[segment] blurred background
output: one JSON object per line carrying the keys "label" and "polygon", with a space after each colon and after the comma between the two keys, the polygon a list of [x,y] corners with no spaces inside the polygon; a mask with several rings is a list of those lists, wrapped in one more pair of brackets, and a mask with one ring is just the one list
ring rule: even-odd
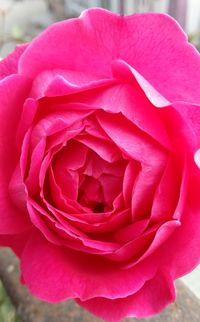
{"label": "blurred background", "polygon": [[[0,0],[0,57],[5,57],[8,53],[12,51],[17,43],[22,43],[27,42],[37,35],[49,25],[54,22],[68,18],[78,16],[85,8],[100,6],[121,14],[132,14],[138,12],[162,12],[167,13],[174,17],[181,25],[188,35],[190,41],[200,50],[200,0],[113,0]],[[0,281],[0,322],[19,322],[16,313]],[[196,295],[200,298],[200,268],[197,268],[194,272],[183,278],[183,280]]]}
{"label": "blurred background", "polygon": [[50,24],[55,21],[65,19],[71,17],[78,16],[82,10],[89,7],[100,6],[122,14],[131,14],[137,12],[145,12],[149,11],[158,12],[163,12],[168,13],[177,19],[187,33],[191,42],[200,50],[200,0],[115,0],[0,0],[0,56],[3,57],[14,48],[15,44],[28,41],[30,40]]}

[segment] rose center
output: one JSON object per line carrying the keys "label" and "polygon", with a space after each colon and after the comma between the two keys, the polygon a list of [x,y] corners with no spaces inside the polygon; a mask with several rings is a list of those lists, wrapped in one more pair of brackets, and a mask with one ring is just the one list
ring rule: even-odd
{"label": "rose center", "polygon": [[104,198],[103,189],[101,184],[98,179],[96,179],[90,176],[85,175],[84,174],[80,180],[80,182],[78,194],[78,201],[81,205],[90,209],[94,212],[96,213],[100,213],[105,211],[106,205]]}

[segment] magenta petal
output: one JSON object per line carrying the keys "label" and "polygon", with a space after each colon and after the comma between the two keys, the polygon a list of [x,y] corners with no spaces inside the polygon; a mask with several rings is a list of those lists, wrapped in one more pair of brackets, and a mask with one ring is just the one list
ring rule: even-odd
{"label": "magenta petal", "polygon": [[160,222],[163,220],[169,219],[173,216],[177,202],[178,202],[179,194],[180,193],[180,198],[184,197],[183,196],[181,192],[179,191],[180,187],[180,179],[176,170],[175,169],[175,161],[171,158],[169,158],[167,165],[161,179],[154,196],[152,208],[151,213],[151,220],[155,221]]}
{"label": "magenta petal", "polygon": [[[112,216],[103,222],[92,223],[81,220],[77,220],[77,215],[68,219],[73,222],[74,225],[80,229],[85,232],[94,234],[97,233],[110,233],[116,230],[125,225],[129,222],[130,218],[130,211],[129,209],[117,213],[112,215]],[[85,214],[84,213],[84,217],[81,217],[86,220],[87,219],[89,215]],[[97,215],[91,214],[91,218]],[[122,241],[120,240],[115,239],[120,242]]]}
{"label": "magenta petal", "polygon": [[76,200],[78,195],[79,176],[76,170],[80,168],[84,165],[86,158],[88,148],[78,142],[74,141],[67,143],[66,147],[56,154],[54,159],[53,166],[53,170],[56,182],[65,196],[68,198]]}
{"label": "magenta petal", "polygon": [[[74,171],[69,171],[65,168],[61,168],[60,170],[59,167],[57,171],[55,171],[54,177],[56,178],[55,180],[60,189],[61,189],[63,196],[65,196],[65,198],[70,198],[68,199],[76,200],[78,195],[78,179],[79,181],[78,173]],[[51,171],[51,176],[52,178],[53,174]],[[51,180],[50,178],[50,182],[51,184]]]}
{"label": "magenta petal", "polygon": [[[131,83],[131,79],[128,83],[123,81],[119,84],[114,84],[111,86],[104,87],[104,89],[100,88],[92,89],[85,92],[76,94],[69,97],[62,101],[66,104],[66,99],[69,105],[74,104],[74,108],[84,109],[84,105],[91,109],[98,110],[103,110],[110,113],[121,113],[141,130],[147,133],[164,146],[168,148],[172,145],[171,144],[167,132],[162,123],[159,117],[158,110],[149,100],[146,96],[141,88],[136,81]],[[77,101],[82,103],[78,103],[76,108],[76,103]]]}
{"label": "magenta petal", "polygon": [[77,303],[95,315],[101,318],[105,321],[112,322],[119,322],[123,319],[127,317],[134,317],[141,318],[151,316],[159,312],[163,309],[169,304],[175,300],[175,290],[173,282],[169,275],[165,272],[157,273],[155,277],[145,283],[145,285],[136,293],[127,297],[112,300],[108,298],[97,298],[86,301],[77,300]]}
{"label": "magenta petal", "polygon": [[111,142],[106,141],[89,135],[84,135],[86,136],[81,136],[77,138],[78,141],[84,144],[89,148],[95,152],[103,159],[108,162],[113,162],[117,160],[121,157],[120,152],[120,150]]}
{"label": "magenta petal", "polygon": [[73,70],[54,69],[52,70],[45,70],[41,73],[34,79],[32,88],[31,93],[31,97],[38,99],[47,96],[67,95],[68,93],[76,91],[76,89],[79,89],[89,83],[97,79],[94,75],[90,75],[89,73],[85,73]]}
{"label": "magenta petal", "polygon": [[[96,121],[95,113],[89,117],[84,121],[85,127],[85,132],[89,134],[91,136],[96,137],[103,140],[107,141],[111,140],[109,138],[100,126],[97,120]],[[74,105],[76,105],[75,103]],[[69,104],[70,106],[70,103]],[[91,106],[90,107],[91,109]]]}
{"label": "magenta petal", "polygon": [[[91,9],[86,11],[77,19],[72,19],[55,24],[49,28],[32,42],[21,57],[19,64],[19,72],[33,77],[46,69],[50,70],[58,68],[75,70],[84,72],[88,72],[95,75],[111,76],[111,62],[115,59],[122,59],[139,72],[162,94],[169,100],[177,101],[182,100],[189,102],[199,102],[200,85],[199,78],[200,68],[199,55],[195,49],[187,43],[187,37],[175,21],[167,15],[159,14],[143,14],[121,17],[108,11],[101,9]],[[87,64],[84,62],[91,62]]]}
{"label": "magenta petal", "polygon": [[[187,129],[188,127],[190,129],[190,133],[187,133],[189,140],[190,141],[195,143],[198,144],[198,148],[200,145],[200,105],[191,104],[183,102],[178,102],[173,104],[173,108],[180,114],[184,121],[187,125]],[[191,135],[193,134],[194,135],[195,133],[195,140],[194,137]],[[186,126],[185,129],[186,131]]]}
{"label": "magenta petal", "polygon": [[[192,190],[187,190],[186,199],[184,203],[184,208],[180,211],[182,212],[181,221],[181,225],[173,236],[172,235],[159,251],[162,252],[157,254],[160,259],[162,256],[162,260],[170,269],[175,278],[182,276],[188,273],[197,266],[200,262],[200,227],[199,223],[200,219],[200,208],[199,189],[190,189]],[[190,187],[199,187],[200,183],[199,175],[198,170],[192,161],[189,169],[190,177]]]}
{"label": "magenta petal", "polygon": [[25,187],[22,176],[21,171],[19,163],[13,174],[9,184],[9,192],[11,199],[15,206],[17,206],[19,210],[27,212],[26,204],[26,200],[27,196],[26,194]]}
{"label": "magenta petal", "polygon": [[142,219],[147,217],[150,213],[152,205],[154,194],[165,166],[165,161],[162,155],[160,160],[151,160],[151,165],[144,162],[135,182],[134,188],[132,194],[132,198],[131,202],[132,208],[132,216],[134,219]]}
{"label": "magenta petal", "polygon": [[[158,228],[152,241],[148,248],[145,251],[136,262],[137,263],[144,260],[147,257],[156,251],[159,247],[162,249],[162,246],[166,244],[170,236],[171,237],[175,232],[177,233],[180,228],[181,224],[180,221],[176,220],[172,220],[167,222],[166,222]],[[135,265],[135,263],[132,264],[125,266],[129,268]],[[151,234],[151,229],[150,232]]]}
{"label": "magenta petal", "polygon": [[130,160],[125,170],[123,181],[123,196],[126,203],[130,205],[131,199],[135,181],[139,172],[140,168],[140,164],[137,162],[133,160]]}
{"label": "magenta petal", "polygon": [[96,203],[100,203],[104,201],[102,189],[100,182],[92,177],[86,177],[83,181],[79,187],[79,203],[91,209],[92,212],[93,207]]}
{"label": "magenta petal", "polygon": [[42,162],[42,161],[44,157],[46,143],[46,139],[44,138],[42,139],[41,139],[35,148],[31,156],[30,168],[29,169],[28,175],[25,181],[25,183],[30,194],[34,194],[38,191],[39,187],[39,175]]}
{"label": "magenta petal", "polygon": [[18,62],[20,57],[28,46],[27,44],[22,44],[24,45],[17,45],[14,51],[5,58],[6,59],[0,60],[0,79],[2,79],[12,74],[16,74],[18,71]]}
{"label": "magenta petal", "polygon": [[113,76],[120,79],[127,81],[134,81],[138,82],[138,83],[146,95],[147,97],[151,102],[151,103],[157,107],[164,107],[169,105],[169,101],[166,100],[149,82],[139,73],[132,67],[122,60],[115,60],[117,61],[113,61]]}
{"label": "magenta petal", "polygon": [[[60,187],[57,183],[55,179],[54,173],[53,173],[50,168],[49,178],[50,188],[50,192],[48,188],[48,191],[51,195],[52,200],[47,201],[47,200],[44,195],[43,190],[43,186],[42,189],[41,196],[48,209],[53,213],[59,209],[59,212],[63,214],[64,216],[68,217],[68,213],[72,214],[72,215],[78,212],[82,212],[83,213],[85,212],[85,208],[80,205],[76,200],[72,200],[63,195],[62,191]],[[53,206],[51,205],[55,203],[55,207]],[[58,208],[54,208],[56,207],[60,207]]]}
{"label": "magenta petal", "polygon": [[27,208],[29,213],[30,219],[35,227],[44,235],[44,237],[52,243],[58,245],[62,245],[61,237],[60,239],[51,228],[51,225],[55,227],[55,223],[56,221],[51,214],[49,214],[43,209],[39,206],[34,201],[29,198],[28,202],[27,203]]}
{"label": "magenta petal", "polygon": [[[49,170],[48,177],[48,181],[50,185],[50,187],[47,192],[51,194],[51,201],[50,199],[51,204],[53,204],[59,209],[65,211],[67,211],[66,203],[66,199],[63,195],[62,191],[58,184],[56,183],[55,178],[53,172],[51,167]],[[47,202],[46,199],[47,198],[44,198],[44,202]],[[44,187],[42,187],[42,190],[44,190]],[[45,172],[45,176],[47,175]],[[44,195],[44,192],[43,193]]]}
{"label": "magenta petal", "polygon": [[20,167],[22,175],[23,180],[24,179],[26,175],[26,171],[28,166],[29,156],[29,147],[31,136],[31,129],[29,129],[27,133],[25,135],[22,145],[21,150],[20,163]]}
{"label": "magenta petal", "polygon": [[13,235],[12,234],[12,238],[10,235],[0,235],[0,246],[6,247],[10,247],[15,253],[18,257],[21,257],[27,242],[33,230],[33,229]]}
{"label": "magenta petal", "polygon": [[18,127],[16,141],[19,147],[20,148],[25,135],[29,129],[30,128],[31,128],[35,115],[37,111],[38,106],[38,102],[30,98],[27,98],[24,104],[23,109]]}
{"label": "magenta petal", "polygon": [[92,176],[95,178],[99,178],[102,174],[106,174],[111,175],[118,177],[123,177],[124,171],[126,165],[126,161],[122,159],[117,160],[119,161],[113,162],[108,162],[100,158],[97,154],[90,150],[89,150],[87,154],[87,163],[85,164],[83,174],[90,176]]}
{"label": "magenta petal", "polygon": [[[62,220],[58,213],[54,212],[54,216],[46,211],[38,204],[34,201],[29,198],[28,207],[31,219],[34,224],[43,234],[47,240],[54,244],[62,246],[63,245],[68,245],[69,241],[69,246],[75,249],[77,248],[87,253],[87,249],[84,249],[84,245],[89,248],[94,249],[94,253],[100,253],[105,251],[105,253],[109,253],[113,248],[116,249],[117,244],[98,241],[89,240],[87,235],[83,233],[75,227],[65,220]],[[82,243],[82,247],[78,246]]]}
{"label": "magenta petal", "polygon": [[11,177],[19,161],[19,154],[16,149],[15,142],[16,131],[22,109],[23,103],[30,89],[30,83],[22,76],[13,75],[6,78],[0,82],[0,95],[1,99],[0,104],[0,118],[1,122],[0,131],[0,203],[0,231],[5,234],[16,233],[26,230],[29,225],[29,221],[28,216],[17,209],[12,202],[9,193],[8,188]]}
{"label": "magenta petal", "polygon": [[139,219],[144,219],[150,210],[153,195],[165,166],[167,159],[167,151],[165,150],[151,138],[137,128],[121,115],[110,115],[103,112],[99,112],[97,117],[100,124],[105,131],[119,148],[127,155],[135,160],[139,161],[142,165],[142,169],[139,174],[135,184],[132,197],[132,207],[133,217]]}
{"label": "magenta petal", "polygon": [[[122,151],[127,155],[140,162],[148,163],[157,165],[158,169],[165,163],[167,151],[155,141],[145,133],[141,131],[136,127],[128,120],[120,114],[116,114],[112,115],[104,112],[98,112],[97,117],[99,123],[107,134]],[[151,155],[151,161],[149,156]]]}
{"label": "magenta petal", "polygon": [[136,222],[129,225],[118,230],[114,235],[114,239],[117,241],[125,243],[133,240],[140,236],[143,232],[147,226],[149,222],[149,220],[143,220]]}
{"label": "magenta petal", "polygon": [[190,177],[189,178],[190,172],[190,168],[188,164],[190,163],[189,158],[188,161],[186,156],[185,159],[185,163],[182,175],[182,180],[180,184],[180,188],[179,197],[178,203],[177,203],[175,211],[173,215],[173,219],[177,220],[181,220],[182,214],[183,214],[185,209],[185,205],[187,202],[188,188]]}
{"label": "magenta petal", "polygon": [[144,282],[153,277],[156,271],[155,267],[142,264],[129,270],[120,269],[117,265],[113,266],[103,259],[96,256],[89,255],[70,250],[64,247],[59,247],[49,243],[40,233],[35,233],[27,244],[22,257],[21,266],[23,277],[32,294],[44,300],[51,302],[58,302],[65,299],[72,298],[79,298],[83,300],[99,296],[104,296],[112,299],[127,296],[136,292],[144,285]]}
{"label": "magenta petal", "polygon": [[[102,9],[85,11],[79,19],[70,19],[53,25],[31,43],[27,51],[20,61],[19,68],[20,73],[34,77],[44,70],[60,69],[71,70],[76,70],[89,73],[96,75],[107,75],[110,68],[110,64],[114,50],[113,45],[117,39],[112,39],[118,37],[118,33],[117,30],[120,29],[121,21],[117,16]],[[93,57],[91,63],[87,64],[84,62],[90,62],[90,57]],[[50,55],[48,47],[49,48],[52,48]],[[99,35],[97,38],[96,34],[98,30]],[[112,29],[112,34],[108,33]],[[105,55],[105,45],[107,49]],[[66,43],[66,34],[68,40]],[[30,58],[32,63],[30,67]],[[77,42],[73,42],[75,38]],[[112,36],[114,32],[115,37]],[[100,60],[102,63],[98,64]]]}
{"label": "magenta petal", "polygon": [[91,74],[87,72],[83,72],[72,70],[67,70],[55,69],[53,70],[48,70],[41,73],[34,79],[32,88],[31,93],[31,97],[38,99],[46,96],[47,97],[63,96],[84,91],[88,90],[88,89],[101,87],[113,84],[119,81],[113,79],[109,79],[105,78],[103,79],[98,76]]}
{"label": "magenta petal", "polygon": [[75,140],[69,142],[67,142],[66,146],[59,152],[55,155],[55,159],[53,163],[53,167],[55,171],[55,172],[60,170],[62,169],[71,170],[75,171],[82,167],[85,163],[88,150],[88,148],[83,145]]}
{"label": "magenta petal", "polygon": [[[82,212],[84,213],[86,209],[79,204],[76,200],[72,200],[63,195],[61,188],[55,179],[54,171],[52,169],[52,165],[51,163],[52,159],[55,155],[62,147],[58,146],[52,151],[47,154],[42,162],[40,170],[39,179],[39,185],[41,189],[40,192],[40,196],[46,205],[50,212],[54,213],[55,207],[57,206],[60,212],[65,211],[63,214],[68,213],[68,212],[73,214],[78,212]],[[68,186],[63,188],[70,189]],[[58,174],[60,170],[58,167]]]}
{"label": "magenta petal", "polygon": [[73,226],[67,221],[63,219],[59,214],[54,211],[54,215],[57,217],[56,221],[48,214],[43,211],[39,210],[38,204],[33,207],[29,203],[28,207],[31,219],[34,224],[40,231],[49,242],[62,247],[64,246],[77,252],[77,251],[83,253],[87,256],[86,254],[103,255],[107,255],[111,253],[118,248],[119,248],[119,244],[117,243],[91,239],[91,238],[86,235],[73,225]]}
{"label": "magenta petal", "polygon": [[[125,266],[129,268],[133,266],[137,263],[141,261],[155,251],[159,246],[160,248],[173,233],[176,229],[180,227],[180,222],[176,220],[172,220],[165,223],[158,228],[158,231],[156,226],[148,230],[136,238],[135,240],[133,239],[114,252],[115,253],[105,256],[108,258],[115,261],[125,261],[129,259],[130,263]],[[127,238],[129,232],[127,230]],[[134,228],[133,231],[134,234]]]}
{"label": "magenta petal", "polygon": [[122,178],[106,174],[102,174],[99,178],[99,182],[101,183],[103,191],[104,197],[105,203],[111,206],[113,203],[115,199],[120,193],[122,189]]}
{"label": "magenta petal", "polygon": [[71,83],[61,75],[57,75],[52,81],[49,85],[44,94],[48,97],[63,96],[80,92],[89,90],[92,88],[104,87],[107,85],[111,85],[117,82],[115,81],[117,80],[108,79],[104,79],[97,81],[91,81],[87,83],[79,85]]}
{"label": "magenta petal", "polygon": [[47,142],[46,151],[48,152],[50,151],[57,146],[62,145],[60,146],[65,146],[67,142],[75,137],[83,131],[84,127],[81,122],[78,122],[78,123],[73,126],[73,125],[68,128],[67,131],[64,129],[58,132],[47,137]]}
{"label": "magenta petal", "polygon": [[[64,111],[57,111],[53,113],[49,113],[49,111],[48,111],[46,116],[40,119],[37,123],[33,128],[31,136],[31,145],[32,149],[36,146],[41,139],[44,139],[44,137],[52,135],[66,129],[74,124],[79,124],[79,121],[81,121],[86,117],[92,113],[92,111],[76,110],[66,110]],[[49,110],[49,105],[48,108]]]}

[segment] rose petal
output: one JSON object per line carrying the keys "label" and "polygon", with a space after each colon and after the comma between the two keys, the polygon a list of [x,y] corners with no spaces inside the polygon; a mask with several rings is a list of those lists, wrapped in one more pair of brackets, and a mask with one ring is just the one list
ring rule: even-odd
{"label": "rose petal", "polygon": [[30,127],[31,129],[32,124],[38,108],[38,102],[30,98],[27,98],[23,106],[23,110],[21,116],[21,118],[18,127],[16,141],[18,145],[19,149],[20,148],[25,135],[29,129]]}
{"label": "rose petal", "polygon": [[[106,141],[110,141],[109,137],[106,134],[100,126],[97,120],[96,119],[95,114],[92,115],[88,117],[84,120],[85,128],[85,132],[92,136],[102,139]],[[70,103],[69,104],[70,106]],[[90,107],[91,109],[91,106]]]}
{"label": "rose petal", "polygon": [[120,193],[122,189],[122,178],[114,176],[107,174],[102,174],[98,179],[102,186],[105,203],[108,207],[112,207],[113,203],[115,199]]}
{"label": "rose petal", "polygon": [[[64,195],[59,185],[57,184],[53,171],[50,171],[48,180],[49,178],[50,189],[47,189],[47,196],[43,187],[42,188],[40,195],[43,201],[46,205],[50,212],[54,213],[54,211],[59,211],[65,215],[65,213],[68,214],[68,213],[72,214],[76,214],[78,212],[84,213],[88,211],[88,209],[80,205],[76,200],[72,200],[66,197],[68,196]],[[47,197],[50,196],[50,198]]]}
{"label": "rose petal", "polygon": [[25,232],[20,232],[22,233],[12,235],[12,239],[10,235],[1,234],[0,237],[0,245],[4,247],[10,247],[15,253],[18,257],[21,257],[27,242],[34,229],[33,227],[32,229]]}
{"label": "rose petal", "polygon": [[80,143],[75,140],[71,141],[69,141],[66,146],[61,149],[60,152],[55,155],[53,163],[53,167],[55,172],[59,171],[62,169],[71,170],[75,171],[82,167],[85,163],[87,155],[88,149],[87,147]]}
{"label": "rose petal", "polygon": [[[20,61],[19,68],[21,74],[25,73],[31,77],[35,76],[43,71],[45,65],[45,70],[51,70],[55,68],[69,70],[76,70],[89,73],[96,75],[103,75],[110,67],[111,56],[113,53],[113,48],[114,38],[118,37],[118,33],[117,31],[121,24],[121,20],[115,15],[102,10],[94,10],[90,11],[85,11],[80,18],[61,22],[53,25],[49,28],[40,36],[35,39],[30,45],[27,52]],[[86,69],[85,62],[90,60],[91,56],[94,57],[91,64],[90,63]],[[30,61],[30,56],[34,66],[27,65],[27,61]],[[50,56],[46,49],[50,47],[52,48]],[[106,54],[104,49],[107,43],[108,44]],[[100,68],[99,61],[103,62],[101,66],[105,68]],[[107,32],[112,30],[112,35]],[[68,40],[66,43],[66,33]],[[99,33],[98,37],[96,36],[97,32]],[[36,51],[37,53],[37,62],[36,59]],[[73,42],[75,38],[77,42]]]}
{"label": "rose petal", "polygon": [[[21,57],[19,64],[19,72],[33,77],[45,69],[51,70],[56,68],[76,70],[84,72],[88,72],[95,75],[111,76],[111,62],[115,59],[122,59],[132,66],[140,73],[162,94],[169,100],[182,100],[190,102],[199,102],[200,84],[199,78],[200,68],[199,54],[192,46],[188,44],[186,36],[178,25],[173,19],[166,15],[160,14],[142,14],[123,17],[102,9],[91,9],[86,11],[77,19],[73,19],[55,24],[49,28],[32,42]],[[91,64],[85,64],[88,60]],[[66,42],[66,33],[68,41]],[[51,47],[51,53],[48,52]]]}
{"label": "rose petal", "polygon": [[[114,84],[110,86],[105,87],[103,90],[98,88],[59,99],[59,103],[66,104],[66,107],[71,104],[74,104],[74,108],[83,110],[88,105],[87,109],[92,109],[97,110],[101,109],[107,112],[116,113],[120,112],[128,119],[140,129],[148,134],[165,147],[170,149],[171,145],[170,141],[167,134],[166,130],[161,121],[158,113],[158,109],[151,103],[145,95],[143,91],[140,87],[137,82],[132,84],[130,79],[129,83],[122,81],[122,84]],[[78,103],[76,108],[76,102]]]}
{"label": "rose petal", "polygon": [[32,88],[30,96],[35,99],[39,99],[46,96],[51,97],[59,96],[63,96],[84,91],[93,88],[101,87],[105,87],[106,85],[110,85],[118,82],[116,79],[102,78],[96,75],[91,74],[88,72],[84,72],[72,70],[55,69],[51,70],[46,70],[41,73],[34,79]]}
{"label": "rose petal", "polygon": [[[44,93],[44,96],[51,97],[59,96],[63,96],[80,92],[89,90],[92,88],[100,88],[103,90],[107,85],[111,85],[117,83],[117,81],[112,79],[105,79],[95,80],[94,81],[95,77],[93,77],[93,81],[91,81],[84,83],[80,85],[77,85],[77,80],[75,77],[76,81],[74,84],[70,82],[66,76],[57,75],[52,81],[49,85]],[[76,78],[79,78],[79,74],[78,77]]]}
{"label": "rose petal", "polygon": [[17,233],[26,230],[30,224],[27,214],[21,212],[15,207],[10,198],[8,188],[10,180],[19,160],[19,153],[16,148],[15,143],[15,139],[16,131],[20,116],[22,106],[26,96],[28,95],[30,88],[30,83],[22,76],[13,75],[6,78],[0,82],[0,95],[1,99],[0,106],[0,118],[1,122],[0,131],[0,199],[0,231],[4,234]]}
{"label": "rose petal", "polygon": [[13,174],[9,184],[9,193],[12,201],[18,208],[20,210],[24,212],[28,211],[27,210],[26,203],[26,196],[27,198],[26,192],[25,185],[24,185],[20,167],[20,165],[18,164]]}
{"label": "rose petal", "polygon": [[175,166],[176,166],[175,161],[171,158],[169,158],[168,162],[160,182],[157,188],[154,198],[151,213],[151,220],[155,220],[158,222],[171,218],[174,213],[176,205],[178,201],[180,185],[180,179],[177,173]]}
{"label": "rose petal", "polygon": [[108,162],[112,162],[117,161],[120,157],[121,159],[120,151],[113,143],[88,135],[81,135],[81,136],[76,138],[76,140],[82,143],[95,152],[103,159]]}
{"label": "rose petal", "polygon": [[111,163],[106,161],[102,159],[94,152],[90,150],[88,150],[87,157],[87,161],[85,165],[84,164],[83,174],[90,176],[93,176],[94,178],[98,178],[103,174],[109,174],[118,177],[122,177],[124,173],[124,170],[126,165],[126,161],[122,159],[119,160]]}
{"label": "rose petal", "polygon": [[[169,239],[173,237],[172,236],[176,231],[176,235],[181,226],[181,222],[177,220],[173,220],[166,222],[160,226],[156,232],[154,237],[148,248],[141,255],[136,261],[125,266],[127,268],[129,268],[142,261],[154,253],[156,254],[156,249],[157,251],[160,247],[162,250],[163,245],[166,245]],[[149,234],[147,231],[146,235],[151,234],[151,231],[152,233],[154,229],[153,227],[149,230]],[[130,245],[131,247],[131,242]],[[169,256],[170,258],[170,253]]]}
{"label": "rose petal", "polygon": [[132,192],[134,187],[134,184],[140,169],[140,164],[137,162],[133,160],[130,160],[125,170],[123,181],[123,194],[125,202],[130,205],[131,201]]}
{"label": "rose petal", "polygon": [[[173,234],[163,246],[160,250],[161,254],[159,252],[157,257],[161,258],[165,265],[169,265],[171,273],[176,278],[180,277],[188,273],[198,265],[200,261],[200,227],[199,223],[200,217],[200,208],[199,189],[188,189],[187,192],[181,217],[181,225],[175,234]],[[199,172],[192,160],[190,162],[190,166],[188,170],[190,175],[189,180],[188,187],[199,187],[200,183]]]}
{"label": "rose petal", "polygon": [[117,261],[132,261],[124,267],[129,268],[133,266],[137,263],[141,261],[155,251],[157,248],[162,246],[166,241],[174,232],[178,228],[180,227],[180,222],[176,220],[172,220],[162,224],[159,228],[156,226],[152,227],[134,240],[132,240],[121,247],[112,254],[106,255],[106,257],[112,260]]}
{"label": "rose petal", "polygon": [[157,313],[166,307],[167,305],[175,300],[175,289],[171,278],[168,273],[164,272],[158,272],[155,277],[145,283],[145,285],[136,293],[127,297],[112,300],[108,298],[99,297],[86,301],[77,300],[77,303],[97,316],[106,321],[111,322],[119,322],[123,319],[127,317],[134,317],[141,318],[151,316]]}
{"label": "rose petal", "polygon": [[147,226],[149,222],[149,220],[145,219],[147,220],[143,220],[136,222],[132,223],[129,225],[118,230],[114,235],[114,239],[120,242],[126,243],[130,241],[135,239],[141,235]]}
{"label": "rose petal", "polygon": [[171,103],[165,99],[145,78],[132,67],[122,60],[116,60],[112,62],[113,70],[113,76],[117,78],[120,78],[124,80],[129,82],[132,81],[136,81],[142,89],[151,103],[157,107],[163,107],[167,106]]}
{"label": "rose petal", "polygon": [[199,148],[200,146],[200,105],[191,104],[184,102],[178,102],[173,104],[173,107],[178,113],[184,121],[184,124],[188,126],[182,126],[182,128],[185,133],[188,129],[187,137],[188,136],[191,143],[196,144]]}
{"label": "rose petal", "polygon": [[120,149],[130,157],[142,163],[142,170],[138,176],[133,192],[132,201],[132,209],[133,217],[138,220],[145,218],[150,210],[153,195],[165,166],[167,158],[166,151],[149,137],[139,130],[121,115],[113,115],[111,117],[103,112],[99,112],[97,117],[100,124],[105,131]]}
{"label": "rose petal", "polygon": [[73,251],[66,248],[56,246],[50,243],[39,233],[35,233],[29,241],[25,249],[22,257],[21,266],[23,277],[32,294],[44,300],[51,302],[57,302],[69,298],[78,298],[85,300],[93,297],[102,296],[108,297],[112,299],[127,296],[134,293],[142,287],[145,281],[153,277],[156,271],[156,267],[142,264],[129,270],[122,270],[117,265],[113,266],[101,258]]}
{"label": "rose petal", "polygon": [[[106,215],[107,221],[106,218],[104,222],[99,221],[99,222],[94,223],[91,222],[87,222],[88,217],[89,215],[87,214],[83,216],[81,221],[80,217],[78,221],[77,216],[77,215],[73,217],[71,216],[67,216],[70,221],[78,228],[85,232],[93,234],[94,237],[96,233],[101,233],[103,234],[110,233],[119,229],[130,221],[130,215],[131,217],[130,209],[127,209],[113,214],[108,217]],[[92,214],[90,215],[91,219],[93,215],[93,217],[97,214]],[[96,220],[97,222],[97,217]]]}
{"label": "rose petal", "polygon": [[[120,149],[127,155],[140,162],[155,164],[158,169],[166,160],[166,150],[160,145],[150,137],[136,127],[128,120],[120,114],[112,115],[112,116],[102,111],[98,111],[97,118],[99,123],[107,134]],[[150,154],[151,158],[149,159]]]}
{"label": "rose petal", "polygon": [[28,175],[25,181],[26,186],[28,190],[29,194],[34,195],[38,191],[39,187],[39,175],[42,161],[44,157],[46,144],[46,141],[45,136],[44,138],[40,140],[38,144],[36,146],[31,156],[30,166],[29,168]]}
{"label": "rose petal", "polygon": [[75,137],[79,134],[84,130],[84,126],[81,121],[80,121],[69,127],[68,128],[66,132],[66,129],[60,131],[47,137],[47,144],[46,151],[48,152],[52,150],[54,148],[59,145],[66,146],[68,141],[69,141]]}
{"label": "rose petal", "polygon": [[86,117],[92,113],[92,111],[88,111],[67,110],[63,111],[59,111],[52,113],[47,112],[47,115],[43,116],[37,123],[33,128],[31,136],[31,148],[33,151],[33,149],[44,136],[49,136],[61,131],[84,119]]}
{"label": "rose petal", "polygon": [[0,79],[2,79],[12,74],[16,74],[18,70],[18,62],[20,57],[28,46],[28,44],[25,44],[21,45],[17,45],[14,51],[5,58],[6,59],[0,60]]}

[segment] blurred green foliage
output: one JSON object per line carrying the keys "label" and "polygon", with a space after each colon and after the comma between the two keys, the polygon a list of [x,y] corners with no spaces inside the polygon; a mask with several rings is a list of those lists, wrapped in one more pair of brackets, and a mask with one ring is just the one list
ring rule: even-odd
{"label": "blurred green foliage", "polygon": [[6,293],[1,281],[0,282],[0,322],[20,322],[20,320],[17,316],[16,311],[15,309],[10,301],[10,300]]}
{"label": "blurred green foliage", "polygon": [[196,47],[199,52],[200,50],[200,32],[196,32],[196,33],[189,34],[188,38],[191,43]]}

